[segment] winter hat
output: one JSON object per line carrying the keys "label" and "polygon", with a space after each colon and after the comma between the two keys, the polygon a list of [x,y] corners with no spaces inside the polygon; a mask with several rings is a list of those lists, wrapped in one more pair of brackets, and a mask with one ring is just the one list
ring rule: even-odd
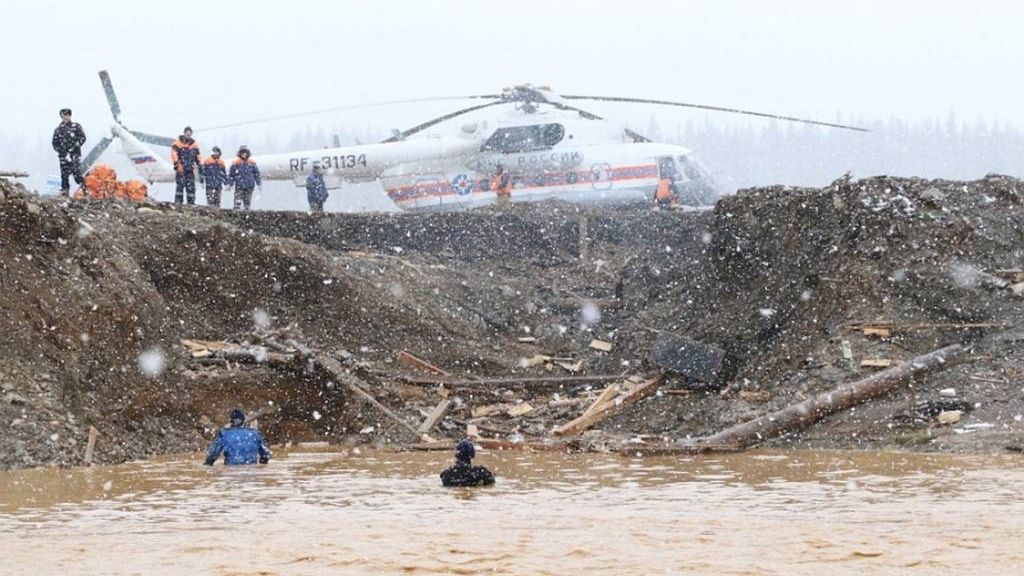
{"label": "winter hat", "polygon": [[456,447],[456,454],[457,460],[468,462],[475,457],[475,447],[471,441],[464,439],[459,442]]}
{"label": "winter hat", "polygon": [[60,116],[68,115],[72,115],[72,110],[68,108],[62,108],[59,113]]}
{"label": "winter hat", "polygon": [[212,147],[212,152],[217,154],[221,154],[221,150],[219,147],[215,146]]}
{"label": "winter hat", "polygon": [[243,410],[236,408],[231,411],[230,416],[231,425],[238,426],[245,422],[245,416]]}

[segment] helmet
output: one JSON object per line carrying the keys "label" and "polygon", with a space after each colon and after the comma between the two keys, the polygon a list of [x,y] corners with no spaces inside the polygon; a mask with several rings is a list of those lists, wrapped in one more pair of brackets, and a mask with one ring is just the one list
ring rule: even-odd
{"label": "helmet", "polygon": [[472,442],[468,439],[464,439],[459,442],[456,447],[456,456],[459,461],[471,461],[475,456],[475,448]]}
{"label": "helmet", "polygon": [[230,421],[233,426],[239,426],[245,422],[245,416],[243,410],[236,408],[231,411],[230,416]]}

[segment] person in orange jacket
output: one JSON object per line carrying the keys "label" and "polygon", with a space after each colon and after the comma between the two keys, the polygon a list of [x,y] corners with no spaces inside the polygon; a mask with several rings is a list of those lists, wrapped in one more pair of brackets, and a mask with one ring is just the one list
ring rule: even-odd
{"label": "person in orange jacket", "polygon": [[225,162],[221,157],[221,151],[219,147],[214,146],[211,150],[211,155],[202,161],[202,176],[205,181],[207,205],[220,208],[221,194],[224,185],[228,179]]}
{"label": "person in orange jacket", "polygon": [[655,202],[658,208],[664,210],[670,209],[676,200],[676,195],[674,191],[674,186],[671,180],[666,177],[659,179],[655,194]]}
{"label": "person in orange jacket", "polygon": [[[174,166],[176,187],[174,203],[183,204],[183,191],[187,198],[188,204],[195,204],[196,186],[195,182],[196,172],[201,170],[201,161],[199,145],[192,137],[192,127],[185,126],[183,133],[171,146],[171,159]],[[203,177],[200,171],[199,180],[203,182]]]}
{"label": "person in orange jacket", "polygon": [[506,204],[510,199],[513,187],[511,175],[506,171],[503,166],[499,164],[493,177],[490,182],[490,188],[496,195],[496,202],[499,204]]}

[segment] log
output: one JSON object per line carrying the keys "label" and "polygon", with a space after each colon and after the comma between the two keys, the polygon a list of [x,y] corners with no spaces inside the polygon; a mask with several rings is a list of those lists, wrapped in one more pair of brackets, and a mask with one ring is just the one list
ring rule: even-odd
{"label": "log", "polygon": [[444,399],[439,402],[420,426],[417,431],[420,435],[429,433],[432,428],[446,415],[453,402],[450,400]]}
{"label": "log", "polygon": [[555,428],[552,433],[557,436],[561,436],[578,434],[611,416],[619,413],[632,404],[655,393],[662,380],[661,375],[648,380],[623,396],[617,401],[611,401],[596,409],[592,413],[583,415],[568,423]]}
{"label": "log", "polygon": [[915,358],[865,378],[836,388],[780,410],[728,428],[716,434],[690,441],[696,446],[735,446],[746,448],[782,433],[806,428],[827,415],[849,408],[870,399],[887,394],[913,378],[954,365],[964,351],[960,345],[952,345]]}
{"label": "log", "polygon": [[397,358],[399,365],[419,369],[436,375],[445,376],[451,375],[444,370],[406,351],[401,351]]}
{"label": "log", "polygon": [[418,437],[422,436],[419,431],[378,401],[361,387],[366,383],[345,371],[341,363],[329,356],[318,354],[308,347],[290,339],[283,344],[269,337],[266,342],[270,347],[285,352],[289,347],[294,350],[297,358],[304,360],[310,360],[330,375],[334,380],[343,385],[355,394],[369,403],[391,419],[410,432]]}
{"label": "log", "polygon": [[98,430],[93,426],[89,426],[89,433],[84,458],[84,464],[91,467],[93,458],[95,446],[98,434]]}
{"label": "log", "polygon": [[570,376],[544,377],[528,377],[472,380],[458,380],[422,378],[406,375],[396,375],[395,377],[410,384],[419,385],[443,385],[447,387],[478,387],[527,385],[549,385],[556,386],[565,384],[591,383],[621,380],[626,377],[622,374],[616,375]]}

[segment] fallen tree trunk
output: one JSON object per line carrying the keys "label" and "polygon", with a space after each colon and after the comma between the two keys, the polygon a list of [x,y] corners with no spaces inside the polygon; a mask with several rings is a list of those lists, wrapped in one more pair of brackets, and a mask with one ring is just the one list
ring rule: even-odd
{"label": "fallen tree trunk", "polygon": [[912,359],[858,381],[843,385],[799,403],[726,429],[714,435],[696,439],[681,448],[691,447],[697,451],[708,451],[711,446],[724,446],[747,448],[784,432],[806,428],[825,416],[851,407],[870,399],[886,394],[913,378],[954,365],[964,351],[960,345],[952,345]]}

